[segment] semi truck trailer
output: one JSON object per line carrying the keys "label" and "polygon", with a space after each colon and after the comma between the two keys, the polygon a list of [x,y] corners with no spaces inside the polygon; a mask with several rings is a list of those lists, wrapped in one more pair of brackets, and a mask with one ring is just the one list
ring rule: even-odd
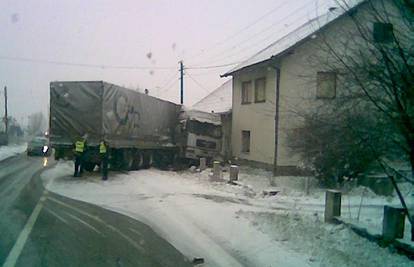
{"label": "semi truck trailer", "polygon": [[86,137],[87,147],[84,157],[84,169],[90,171],[100,164],[99,149],[99,143],[103,140],[108,144],[110,167],[114,169],[134,170],[144,168],[148,168],[152,165],[163,167],[178,161],[191,161],[203,157],[210,159],[220,157],[222,129],[221,128],[219,115],[200,112],[196,115],[186,110],[180,105],[153,97],[146,94],[101,81],[58,81],[50,83],[50,129],[49,136],[56,160],[74,158],[73,145],[76,140],[82,137]]}

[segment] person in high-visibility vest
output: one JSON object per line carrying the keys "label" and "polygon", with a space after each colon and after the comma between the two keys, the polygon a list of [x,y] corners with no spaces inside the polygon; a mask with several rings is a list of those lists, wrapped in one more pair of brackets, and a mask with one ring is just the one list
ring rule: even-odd
{"label": "person in high-visibility vest", "polygon": [[108,148],[107,144],[103,139],[100,143],[99,147],[99,151],[101,160],[101,162],[102,180],[107,180],[108,178]]}
{"label": "person in high-visibility vest", "polygon": [[85,134],[82,138],[78,138],[75,142],[74,145],[75,165],[74,173],[74,177],[78,177],[82,176],[83,170],[83,166],[84,156],[86,149],[86,136]]}

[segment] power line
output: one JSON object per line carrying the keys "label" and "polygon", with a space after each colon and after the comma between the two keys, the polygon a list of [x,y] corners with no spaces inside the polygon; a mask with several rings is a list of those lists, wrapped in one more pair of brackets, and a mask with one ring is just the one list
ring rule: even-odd
{"label": "power line", "polygon": [[168,87],[167,86],[175,76],[177,76],[176,70],[173,70],[172,73],[172,75],[171,75],[166,79],[162,82],[162,86],[160,86],[161,89],[166,88],[164,87]]}
{"label": "power line", "polygon": [[218,69],[213,69],[211,70],[201,72],[193,73],[191,74],[194,76],[202,76],[216,74],[218,77],[220,73],[221,74],[222,71]]}
{"label": "power line", "polygon": [[241,63],[240,61],[236,62],[230,63],[220,65],[204,66],[194,66],[186,67],[186,69],[206,69],[219,68],[226,67],[234,65]]}
{"label": "power line", "polygon": [[271,14],[285,5],[291,1],[288,0],[283,2],[282,3],[253,21],[233,34],[215,43],[211,46],[208,48],[201,49],[201,51],[197,54],[194,56],[192,56],[192,58],[197,57],[204,53],[206,49],[211,49],[232,39],[241,33],[255,25],[266,17]]}
{"label": "power line", "polygon": [[195,83],[206,92],[207,92],[207,95],[201,98],[198,102],[204,99],[208,96],[210,96],[218,100],[217,102],[212,102],[215,103],[219,103],[223,101],[219,97],[212,94],[216,89],[210,91],[207,89],[200,83],[187,71],[186,73],[194,83]]}
{"label": "power line", "polygon": [[[176,67],[166,67],[138,66],[128,65],[130,66],[124,65],[125,66],[119,65],[103,65],[97,64],[79,63],[59,61],[48,60],[16,57],[0,56],[0,60],[16,61],[34,63],[49,64],[65,66],[78,67],[100,68],[103,69],[129,69],[150,70],[154,70],[156,69],[161,70],[165,70],[176,69]],[[241,62],[234,62],[225,64],[209,66],[201,66],[187,67],[187,69],[208,69],[225,67],[237,64]]]}
{"label": "power line", "polygon": [[[251,35],[227,49],[223,50],[219,53],[213,54],[212,58],[214,59],[223,55],[237,48],[241,48],[244,45],[249,43],[249,41],[254,40],[253,38],[257,36],[274,28],[274,26],[280,23],[294,15],[299,14],[301,14],[297,12],[300,12],[310,5],[311,4],[313,4],[313,1],[310,1],[294,10],[282,18],[273,23],[269,26]],[[303,17],[300,17],[293,21],[294,23]]]}
{"label": "power line", "polygon": [[16,57],[0,56],[0,60],[3,60],[16,61],[34,63],[47,64],[64,66],[79,67],[97,68],[104,69],[124,69],[147,70],[152,70],[159,69],[157,70],[168,69],[175,69],[175,67],[167,67],[145,66],[123,65],[109,65],[97,64],[79,63],[60,61],[46,60],[20,57]]}
{"label": "power line", "polygon": [[168,92],[172,87],[175,83],[177,80],[178,82],[179,74],[180,73],[175,73],[175,75],[171,78],[173,79],[170,79],[164,87],[161,87],[161,90],[162,88],[164,92]]}
{"label": "power line", "polygon": [[[239,47],[235,46],[231,49],[233,49],[232,53],[226,54],[226,59],[231,58],[237,55],[242,54],[247,51],[252,50],[256,47],[260,47],[264,48],[267,47],[275,42],[274,38],[275,38],[273,33],[267,35],[263,38],[261,38],[247,46],[243,47]],[[211,63],[215,62],[217,63],[221,61],[219,60],[213,60],[220,57],[228,51],[225,51],[213,57]],[[279,35],[282,35],[282,37],[278,38],[278,40],[286,36],[285,33],[289,34],[289,30],[288,29],[284,29],[279,32]],[[291,22],[291,24],[298,22],[299,20],[303,18],[298,18]],[[247,57],[248,58],[243,58],[242,62],[251,57],[250,53]],[[263,49],[259,49],[260,52]]]}
{"label": "power line", "polygon": [[191,80],[198,85],[198,86],[209,94],[210,94],[210,91],[207,89],[196,80],[191,76],[189,72],[186,72],[186,73]]}

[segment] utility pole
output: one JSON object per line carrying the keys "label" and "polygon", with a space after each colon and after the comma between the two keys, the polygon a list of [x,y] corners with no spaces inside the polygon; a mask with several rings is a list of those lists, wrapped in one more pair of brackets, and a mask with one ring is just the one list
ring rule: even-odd
{"label": "utility pole", "polygon": [[5,126],[5,133],[7,137],[8,135],[8,115],[7,104],[8,106],[7,101],[7,88],[5,85],[4,90],[5,106],[5,116],[4,120]]}
{"label": "utility pole", "polygon": [[184,68],[183,61],[178,62],[180,63],[180,102],[183,106],[184,98],[184,78],[183,80],[184,74]]}

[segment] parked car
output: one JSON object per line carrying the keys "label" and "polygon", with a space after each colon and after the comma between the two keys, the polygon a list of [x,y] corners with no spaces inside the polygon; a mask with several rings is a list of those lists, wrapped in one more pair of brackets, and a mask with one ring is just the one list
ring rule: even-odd
{"label": "parked car", "polygon": [[28,141],[27,154],[29,156],[50,156],[51,152],[48,139],[44,137],[36,137],[29,142]]}

